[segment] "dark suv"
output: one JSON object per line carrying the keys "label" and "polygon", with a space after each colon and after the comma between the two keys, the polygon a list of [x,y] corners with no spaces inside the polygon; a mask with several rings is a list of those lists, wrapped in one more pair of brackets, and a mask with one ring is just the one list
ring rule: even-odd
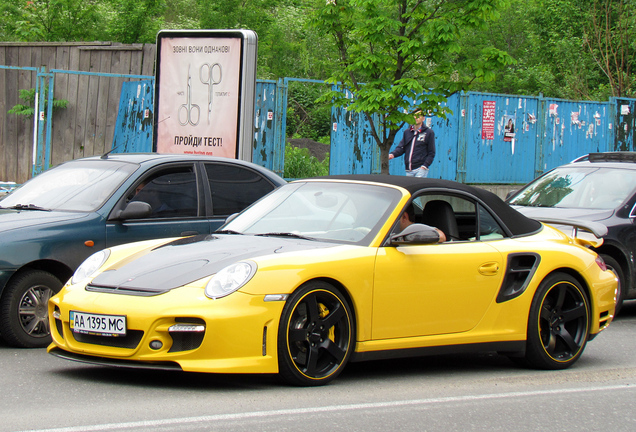
{"label": "dark suv", "polygon": [[[591,153],[545,173],[522,188],[507,199],[508,203],[527,216],[541,220],[558,220],[569,219],[591,221],[601,223],[607,227],[607,234],[603,236],[603,244],[595,250],[605,261],[608,268],[612,269],[619,279],[619,289],[617,297],[617,312],[624,300],[636,298],[636,267],[634,262],[636,255],[636,152],[608,152],[606,153]],[[574,231],[563,220],[564,224],[552,223],[570,235],[592,235],[582,230]]]}
{"label": "dark suv", "polygon": [[85,259],[98,250],[118,244],[150,239],[211,233],[222,224],[229,215],[240,211],[285,182],[273,172],[251,163],[232,159],[185,155],[127,154],[87,158],[63,163],[35,177],[0,200],[0,334],[8,344],[19,347],[43,347],[50,343],[47,304],[49,298],[56,293]]}

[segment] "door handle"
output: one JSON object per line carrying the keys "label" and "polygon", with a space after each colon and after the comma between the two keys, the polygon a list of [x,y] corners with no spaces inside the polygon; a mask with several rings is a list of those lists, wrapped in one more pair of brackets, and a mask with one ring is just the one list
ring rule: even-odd
{"label": "door handle", "polygon": [[197,231],[185,231],[181,233],[181,236],[185,237],[186,236],[191,236],[199,234],[199,232]]}
{"label": "door handle", "polygon": [[482,264],[479,268],[479,273],[486,276],[495,275],[498,273],[499,269],[499,264],[496,262],[489,262]]}

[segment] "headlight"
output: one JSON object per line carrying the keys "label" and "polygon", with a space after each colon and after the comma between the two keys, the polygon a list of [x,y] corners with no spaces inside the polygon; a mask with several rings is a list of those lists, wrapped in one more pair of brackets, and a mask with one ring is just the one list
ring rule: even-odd
{"label": "headlight", "polygon": [[217,299],[228,295],[239,289],[251,279],[255,273],[257,268],[256,264],[252,262],[241,262],[230,265],[221,270],[210,279],[205,289],[205,295],[212,299]]}
{"label": "headlight", "polygon": [[75,272],[71,280],[71,284],[76,284],[84,279],[89,277],[99,269],[104,263],[108,258],[110,254],[110,250],[106,249],[95,253],[85,260],[79,267]]}

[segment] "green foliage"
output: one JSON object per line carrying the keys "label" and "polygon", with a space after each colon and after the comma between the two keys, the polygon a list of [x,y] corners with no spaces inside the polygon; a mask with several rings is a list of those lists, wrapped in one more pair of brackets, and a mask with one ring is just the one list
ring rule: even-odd
{"label": "green foliage", "polygon": [[110,39],[123,43],[129,44],[136,43],[152,43],[155,41],[157,32],[163,27],[163,14],[166,8],[166,4],[164,0],[111,0],[111,5],[113,12],[109,24],[109,29]]}
{"label": "green foliage", "polygon": [[317,102],[317,100],[326,90],[324,85],[302,82],[295,82],[291,81],[289,85],[288,92],[288,107],[286,123],[287,127],[286,135],[291,137],[296,136],[307,138],[317,141],[322,137],[330,135],[331,123],[331,104],[327,102]]}
{"label": "green foliage", "polygon": [[165,0],[166,8],[162,19],[164,23],[164,28],[171,29],[195,29],[200,28],[198,10],[196,0]]}
{"label": "green foliage", "polygon": [[[636,48],[633,43],[636,38],[636,26],[634,22],[634,2],[608,2],[597,0],[583,3],[577,0],[511,0],[509,7],[502,10],[501,17],[484,30],[465,35],[461,43],[468,49],[477,50],[487,42],[508,53],[518,61],[496,72],[496,80],[485,83],[476,83],[471,86],[472,90],[488,92],[545,96],[579,100],[603,100],[612,95],[611,76],[623,76],[619,83],[634,89],[633,79],[619,72],[636,68],[636,58],[632,55],[624,55],[625,64],[614,69],[606,67],[621,64],[617,62],[601,60],[604,54],[620,54],[620,40],[632,41],[631,52]],[[622,14],[609,14],[604,10],[605,6],[613,8],[623,6]],[[611,48],[603,45],[606,41],[613,44]],[[585,41],[597,41],[590,45]]]}
{"label": "green foliage", "polygon": [[[8,111],[9,114],[15,114],[20,116],[31,117],[35,114],[35,89],[19,89],[19,98],[25,102],[25,104],[17,104]],[[54,113],[58,109],[66,108],[68,104],[68,100],[61,100],[53,99],[53,109]],[[44,107],[45,113],[48,108],[48,100],[45,98]],[[48,87],[44,90],[44,94],[48,94]]]}
{"label": "green foliage", "polygon": [[11,0],[11,2],[5,1],[0,7],[3,13],[2,21],[3,33],[2,37],[6,40],[31,41],[71,41],[94,40],[101,32],[101,17],[98,6],[102,2],[95,0]]}
{"label": "green foliage", "polygon": [[324,161],[320,162],[317,158],[311,155],[308,149],[295,147],[288,143],[287,143],[285,148],[284,177],[288,179],[306,178],[311,177],[328,175],[329,171],[329,157],[327,156]]}

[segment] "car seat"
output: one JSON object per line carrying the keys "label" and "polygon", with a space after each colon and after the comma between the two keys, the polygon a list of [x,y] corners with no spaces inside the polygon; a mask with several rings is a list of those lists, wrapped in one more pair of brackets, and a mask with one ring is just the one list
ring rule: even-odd
{"label": "car seat", "polygon": [[434,200],[427,202],[423,210],[422,219],[423,223],[439,229],[443,232],[448,240],[459,240],[459,231],[455,215],[451,205],[448,202],[440,200]]}

